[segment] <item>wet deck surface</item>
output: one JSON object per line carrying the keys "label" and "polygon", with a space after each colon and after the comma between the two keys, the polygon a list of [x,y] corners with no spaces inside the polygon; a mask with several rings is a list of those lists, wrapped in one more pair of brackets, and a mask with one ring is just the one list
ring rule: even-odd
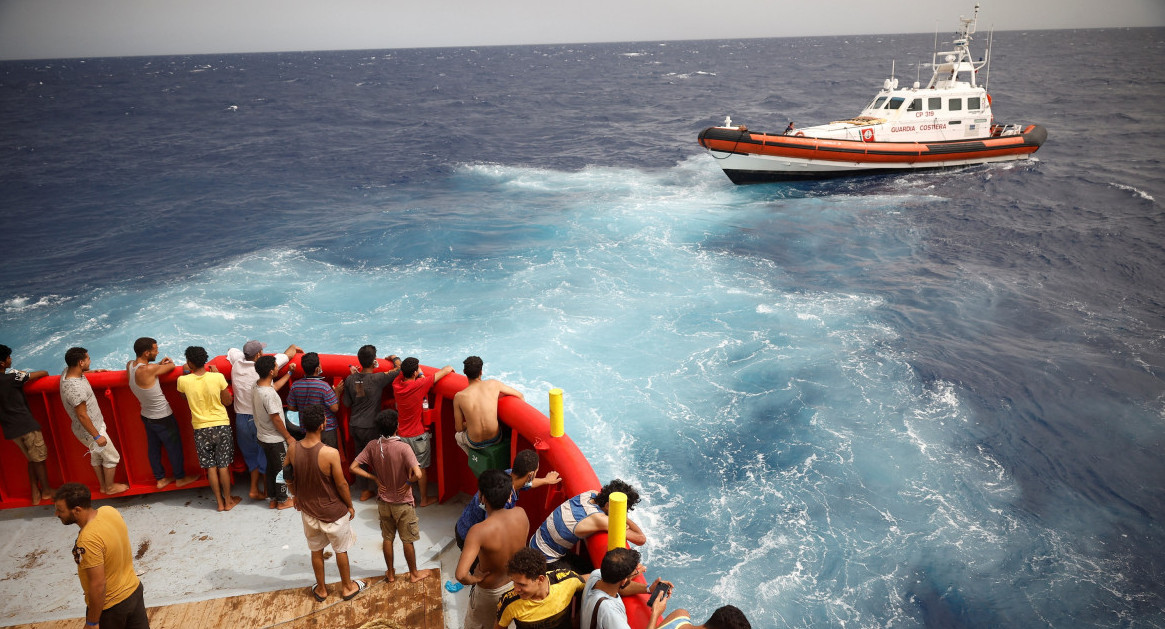
{"label": "wet deck surface", "polygon": [[[451,626],[460,626],[459,598],[442,592],[441,584],[452,577],[448,561],[456,562],[457,550],[452,543],[453,525],[469,497],[418,510],[422,531],[416,547],[419,568],[441,568],[442,553],[445,549],[446,569],[418,584],[416,594],[406,588],[407,578],[382,584],[385,571],[375,500],[356,504],[356,516],[352,523],[359,540],[349,552],[353,577],[379,584],[349,602],[341,603],[335,593],[340,578],[333,557],[325,561],[330,600],[318,605],[305,590],[314,581],[299,512],[269,510],[266,501],[245,500],[231,512],[217,513],[209,489],[202,488],[97,501],[95,505],[111,505],[118,509],[126,520],[135,554],[135,567],[145,587],[145,603],[150,610],[152,627],[359,627],[372,619],[393,617],[377,614],[424,613],[413,621],[395,621],[409,627],[442,627],[440,606],[444,597],[445,615],[457,619]],[[82,625],[74,620],[67,623],[53,622],[80,618],[84,613],[83,598],[71,549],[79,528],[60,524],[48,503],[41,506],[0,511],[0,614],[0,626],[58,627]],[[394,573],[407,572],[400,540],[396,540]],[[246,487],[236,484],[234,494],[246,494]],[[436,601],[437,612],[431,611],[430,601]]]}
{"label": "wet deck surface", "polygon": [[[351,601],[342,601],[338,595],[339,584],[329,586],[329,599],[321,604],[308,595],[306,588],[237,596],[192,603],[185,603],[148,609],[152,629],[179,629],[193,627],[205,629],[224,629],[274,627],[286,629],[328,628],[353,629],[365,626],[428,629],[441,629],[444,625],[439,578],[431,577],[414,584],[409,582],[407,574],[389,584],[381,577],[368,580],[369,588]],[[82,625],[81,618],[18,625],[18,629],[71,629]]]}

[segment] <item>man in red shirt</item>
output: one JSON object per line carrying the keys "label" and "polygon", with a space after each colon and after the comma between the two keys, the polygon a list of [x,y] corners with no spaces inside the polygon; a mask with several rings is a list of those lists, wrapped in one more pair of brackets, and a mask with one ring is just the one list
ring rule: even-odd
{"label": "man in red shirt", "polygon": [[427,493],[427,469],[431,463],[431,436],[426,430],[422,421],[423,404],[430,390],[436,382],[453,371],[452,367],[447,365],[432,375],[426,376],[420,368],[419,361],[416,357],[408,357],[401,364],[399,377],[393,382],[394,397],[399,417],[399,437],[413,449],[421,469],[418,485],[420,500],[418,507],[424,507],[436,502],[436,498],[430,498]]}

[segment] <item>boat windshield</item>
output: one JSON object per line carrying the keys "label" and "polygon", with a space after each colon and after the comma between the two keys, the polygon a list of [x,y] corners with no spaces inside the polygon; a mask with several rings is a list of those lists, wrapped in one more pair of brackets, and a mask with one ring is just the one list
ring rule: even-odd
{"label": "boat windshield", "polygon": [[884,95],[876,99],[870,107],[870,109],[880,109],[887,99]]}
{"label": "boat windshield", "polygon": [[892,97],[889,102],[888,109],[895,110],[899,109],[905,101],[905,99],[901,97]]}

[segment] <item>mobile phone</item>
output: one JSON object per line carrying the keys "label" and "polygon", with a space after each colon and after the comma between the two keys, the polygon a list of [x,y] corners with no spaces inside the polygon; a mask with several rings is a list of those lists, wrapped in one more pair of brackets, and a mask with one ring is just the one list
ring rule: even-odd
{"label": "mobile phone", "polygon": [[662,581],[660,581],[652,590],[651,594],[648,600],[647,605],[649,608],[653,606],[658,597],[662,596],[666,597],[670,591],[671,587],[670,585]]}

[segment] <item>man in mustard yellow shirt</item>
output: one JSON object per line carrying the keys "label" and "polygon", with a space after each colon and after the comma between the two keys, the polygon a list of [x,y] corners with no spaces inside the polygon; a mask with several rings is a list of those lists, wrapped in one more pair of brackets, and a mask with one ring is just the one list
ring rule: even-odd
{"label": "man in mustard yellow shirt", "polygon": [[106,629],[148,629],[149,623],[144,602],[144,589],[134,570],[131,546],[126,525],[120,513],[110,505],[92,509],[90,489],[80,483],[64,483],[54,494],[56,515],[64,525],[78,524],[80,531],[72,551],[86,602],[85,626]]}
{"label": "man in mustard yellow shirt", "polygon": [[231,477],[229,468],[235,457],[234,440],[226,407],[232,403],[233,398],[225,378],[213,365],[207,366],[208,355],[204,347],[190,346],[185,349],[186,367],[191,373],[178,377],[176,390],[186,397],[190,409],[196,450],[200,466],[206,470],[210,487],[216,498],[218,511],[229,511],[241,501],[241,497],[231,495]]}

